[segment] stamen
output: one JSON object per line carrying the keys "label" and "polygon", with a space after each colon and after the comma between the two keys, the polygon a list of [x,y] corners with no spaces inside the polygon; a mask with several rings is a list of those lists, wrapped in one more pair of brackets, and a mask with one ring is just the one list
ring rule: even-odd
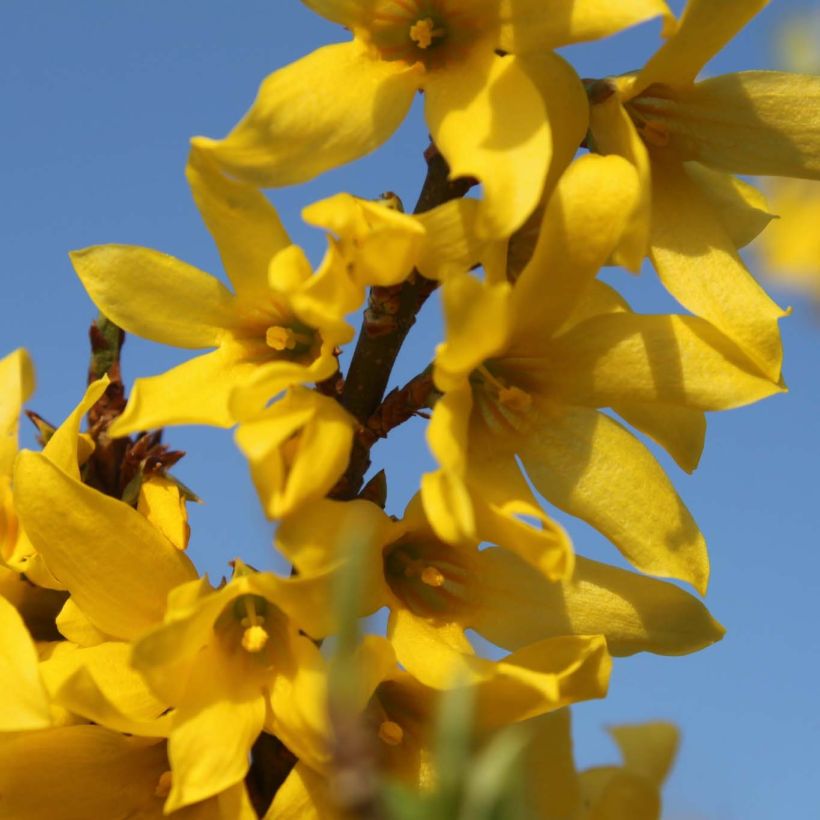
{"label": "stamen", "polygon": [[506,389],[506,386],[490,372],[486,366],[482,364],[476,369],[483,377],[486,382],[495,388],[499,392]]}
{"label": "stamen", "polygon": [[440,570],[433,566],[426,566],[421,573],[420,577],[422,582],[432,587],[442,587],[445,583],[445,577]]}
{"label": "stamen", "polygon": [[417,21],[409,30],[409,35],[419,48],[426,49],[432,45],[434,39],[444,35],[444,30],[439,28],[435,28],[432,18],[425,18]]}
{"label": "stamen", "polygon": [[294,350],[298,345],[307,346],[311,345],[312,340],[308,334],[295,332],[289,328],[275,325],[268,328],[266,332],[266,342],[268,346],[278,351],[289,350]]}
{"label": "stamen", "polygon": [[402,742],[404,734],[403,730],[400,725],[393,721],[389,720],[383,720],[379,726],[378,733],[378,738],[388,745],[393,746],[397,746]]}
{"label": "stamen", "polygon": [[268,642],[269,636],[266,630],[260,624],[254,624],[246,628],[242,636],[241,643],[243,649],[250,653],[256,653],[262,650]]}
{"label": "stamen", "polygon": [[154,793],[156,797],[165,799],[170,792],[173,784],[173,776],[171,770],[165,770],[160,776],[155,787]]}
{"label": "stamen", "polygon": [[528,411],[532,405],[532,398],[530,394],[517,387],[513,386],[500,389],[498,395],[500,403],[513,411],[524,412]]}

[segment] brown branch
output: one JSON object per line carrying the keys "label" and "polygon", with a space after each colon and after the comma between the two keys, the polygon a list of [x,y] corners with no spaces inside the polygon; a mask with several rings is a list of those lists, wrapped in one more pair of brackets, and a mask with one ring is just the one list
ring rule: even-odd
{"label": "brown branch", "polygon": [[[343,388],[342,403],[366,429],[369,420],[378,409],[391,374],[397,355],[423,304],[438,285],[414,270],[405,282],[397,286],[371,288],[359,338]],[[450,181],[448,164],[432,144],[425,154],[428,170],[414,213],[425,212],[447,201],[461,197],[477,182],[473,179],[461,178]],[[341,499],[353,498],[357,494],[370,463],[369,446],[357,439],[346,474],[334,490],[333,497]]]}

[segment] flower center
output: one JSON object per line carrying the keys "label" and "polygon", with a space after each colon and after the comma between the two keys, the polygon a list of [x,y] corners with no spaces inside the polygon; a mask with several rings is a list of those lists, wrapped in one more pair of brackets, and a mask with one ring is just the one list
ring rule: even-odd
{"label": "flower center", "polygon": [[427,535],[417,536],[411,534],[384,548],[383,557],[385,578],[392,591],[413,613],[427,617],[443,616],[457,613],[467,605],[470,597],[470,572],[465,559],[457,550]]}
{"label": "flower center", "polygon": [[292,328],[274,325],[267,329],[265,337],[267,346],[277,351],[297,351],[297,349],[306,350],[313,344],[313,335],[305,332],[294,331]]}
{"label": "flower center", "polygon": [[397,746],[401,744],[404,736],[404,732],[401,726],[392,720],[386,719],[380,723],[377,734],[381,741],[389,746]]}
{"label": "flower center", "polygon": [[428,17],[418,21],[410,27],[409,32],[410,39],[421,49],[428,49],[434,42],[434,40],[442,38],[446,33],[444,29],[436,26],[432,18]]}
{"label": "flower center", "polygon": [[477,407],[491,431],[502,432],[510,428],[520,433],[527,429],[529,417],[533,408],[533,398],[531,394],[518,386],[510,384],[502,377],[492,372],[486,362],[479,367],[470,375]]}
{"label": "flower center", "polygon": [[259,614],[257,610],[258,604],[255,596],[247,595],[239,599],[244,607],[245,615],[239,622],[244,629],[240,643],[244,650],[253,654],[260,652],[268,642],[269,636],[263,625],[265,620],[264,616]]}

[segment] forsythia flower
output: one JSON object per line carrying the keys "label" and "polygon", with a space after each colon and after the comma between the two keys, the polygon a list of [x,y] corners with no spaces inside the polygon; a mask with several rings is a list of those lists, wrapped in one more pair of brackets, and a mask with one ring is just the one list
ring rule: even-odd
{"label": "forsythia flower", "polygon": [[[777,320],[785,314],[754,281],[735,250],[762,230],[769,218],[759,194],[725,173],[820,178],[820,77],[759,71],[734,73],[694,83],[700,69],[768,0],[720,2],[690,0],[677,31],[639,73],[613,78],[590,87],[591,104],[590,145],[598,152],[626,156],[639,172],[642,190],[614,259],[636,272],[647,250],[664,285],[683,306],[714,324],[738,343],[770,379],[779,380],[782,355]],[[725,208],[726,198],[734,199],[736,206]],[[726,211],[733,213],[727,225]]]}
{"label": "forsythia flower", "polygon": [[[618,238],[634,187],[634,172],[622,158],[587,156],[574,163],[562,178],[546,210],[541,238],[530,262],[512,288],[505,283],[486,285],[466,275],[445,282],[443,300],[448,334],[436,354],[434,379],[444,394],[435,407],[427,438],[442,468],[422,478],[422,498],[432,526],[444,540],[483,539],[473,499],[532,498],[514,458],[518,455],[538,491],[558,507],[582,518],[608,536],[637,568],[649,573],[681,578],[704,592],[709,571],[705,543],[695,523],[657,462],[644,445],[598,408],[628,406],[627,417],[664,417],[669,406],[687,412],[732,408],[771,395],[779,388],[763,377],[734,344],[702,319],[686,316],[644,316],[621,310],[589,316],[582,305],[590,284]],[[666,423],[677,425],[673,414]]]}
{"label": "forsythia flower", "polygon": [[197,138],[196,144],[212,153],[230,173],[262,185],[283,185],[306,180],[326,170],[366,154],[388,138],[404,118],[418,89],[424,90],[426,119],[434,142],[448,161],[453,176],[477,177],[484,187],[484,203],[477,229],[486,235],[504,237],[520,225],[539,200],[554,143],[563,144],[573,124],[586,117],[585,105],[577,93],[577,76],[550,49],[576,42],[596,39],[662,14],[670,30],[673,20],[666,4],[658,0],[626,0],[613,4],[576,0],[570,9],[553,9],[531,0],[304,0],[317,13],[352,30],[353,41],[324,47],[268,77],[244,120],[222,142]]}
{"label": "forsythia flower", "polygon": [[161,375],[147,379],[138,379],[125,411],[109,428],[112,436],[168,424],[199,423],[230,427],[236,420],[229,404],[234,389],[253,386],[262,407],[265,401],[290,385],[327,379],[338,369],[333,350],[353,334],[339,312],[314,324],[292,304],[310,279],[311,269],[303,255],[291,245],[275,211],[261,193],[245,185],[222,178],[195,150],[188,165],[188,176],[196,203],[220,250],[225,268],[237,292],[234,296],[217,279],[170,256],[145,248],[109,245],[74,252],[71,259],[83,283],[104,314],[128,331],[156,341],[187,348],[217,348]]}

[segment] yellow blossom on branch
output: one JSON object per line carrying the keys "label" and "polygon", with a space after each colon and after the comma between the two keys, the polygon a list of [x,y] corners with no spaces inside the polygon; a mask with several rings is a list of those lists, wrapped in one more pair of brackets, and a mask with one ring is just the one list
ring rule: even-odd
{"label": "yellow blossom on branch", "polygon": [[426,119],[435,143],[447,160],[453,176],[476,177],[484,187],[484,200],[477,228],[484,236],[505,237],[521,224],[540,198],[554,143],[565,143],[563,132],[587,114],[571,69],[549,50],[570,43],[598,39],[662,14],[670,31],[675,21],[662,0],[631,0],[609,5],[584,0],[553,9],[533,0],[364,0],[306,0],[306,4],[323,16],[352,30],[353,41],[324,47],[267,77],[251,110],[224,141],[197,138],[194,143],[208,151],[231,173],[261,185],[283,185],[301,181],[365,154],[384,142],[403,120],[418,89],[424,90]]}

